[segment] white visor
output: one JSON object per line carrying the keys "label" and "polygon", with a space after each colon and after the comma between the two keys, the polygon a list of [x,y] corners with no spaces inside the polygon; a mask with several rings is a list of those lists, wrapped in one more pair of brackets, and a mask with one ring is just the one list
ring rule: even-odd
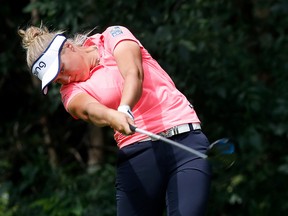
{"label": "white visor", "polygon": [[66,40],[66,37],[62,35],[56,35],[46,49],[33,64],[32,67],[32,71],[33,75],[37,76],[42,82],[42,93],[46,95],[48,91],[48,86],[57,76],[60,71],[60,54],[63,46]]}

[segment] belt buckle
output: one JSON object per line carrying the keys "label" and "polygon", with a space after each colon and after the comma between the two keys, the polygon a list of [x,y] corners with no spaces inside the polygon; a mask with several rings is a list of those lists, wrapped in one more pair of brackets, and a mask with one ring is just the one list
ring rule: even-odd
{"label": "belt buckle", "polygon": [[[171,129],[169,129],[164,131],[163,131],[157,134],[158,135],[166,138],[171,136]],[[155,141],[159,139],[153,138],[151,136],[151,141]]]}
{"label": "belt buckle", "polygon": [[170,137],[176,134],[174,132],[173,134],[173,129],[175,128],[170,128],[172,129],[168,129],[164,131],[159,133],[159,135],[160,135],[167,138],[168,137]]}
{"label": "belt buckle", "polygon": [[158,135],[168,138],[173,136],[179,134],[178,126],[174,126],[176,127],[173,127],[164,131],[163,131],[159,133],[158,134]]}

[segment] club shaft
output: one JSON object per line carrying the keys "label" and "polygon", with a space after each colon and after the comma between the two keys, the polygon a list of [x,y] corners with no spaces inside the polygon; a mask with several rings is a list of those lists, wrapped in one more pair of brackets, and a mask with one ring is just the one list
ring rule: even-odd
{"label": "club shaft", "polygon": [[204,159],[206,159],[208,157],[207,155],[202,153],[198,151],[188,147],[182,144],[166,138],[162,136],[158,135],[140,128],[135,128],[135,130],[136,132],[144,134],[156,140],[160,140],[167,143],[175,146],[191,153]]}

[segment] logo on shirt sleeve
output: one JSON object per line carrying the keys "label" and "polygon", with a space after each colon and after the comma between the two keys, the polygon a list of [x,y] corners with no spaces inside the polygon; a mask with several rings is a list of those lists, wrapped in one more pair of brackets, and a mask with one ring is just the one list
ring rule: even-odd
{"label": "logo on shirt sleeve", "polygon": [[118,27],[113,27],[113,28],[110,32],[110,33],[112,36],[113,37],[117,36],[121,34],[123,34],[123,32],[120,27],[116,26]]}

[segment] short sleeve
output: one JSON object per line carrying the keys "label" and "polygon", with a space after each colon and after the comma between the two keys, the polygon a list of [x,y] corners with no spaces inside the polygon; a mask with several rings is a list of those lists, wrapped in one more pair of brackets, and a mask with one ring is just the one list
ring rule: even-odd
{"label": "short sleeve", "polygon": [[60,90],[62,102],[64,106],[64,107],[68,113],[68,107],[69,103],[74,96],[80,93],[82,93],[84,92],[83,89],[82,89],[75,85],[74,86],[72,82],[71,84],[67,85],[63,85]]}
{"label": "short sleeve", "polygon": [[105,48],[109,50],[112,54],[114,50],[118,43],[124,40],[130,40],[134,41],[139,44],[140,47],[143,47],[139,40],[125,27],[121,26],[110,26],[112,27],[108,27],[103,33],[104,38],[104,44]]}

